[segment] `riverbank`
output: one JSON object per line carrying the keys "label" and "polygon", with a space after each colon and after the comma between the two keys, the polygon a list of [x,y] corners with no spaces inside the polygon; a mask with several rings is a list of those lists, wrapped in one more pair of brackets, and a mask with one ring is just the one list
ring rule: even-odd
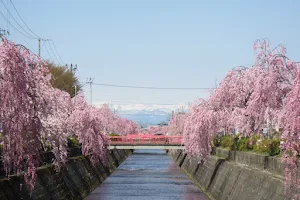
{"label": "riverbank", "polygon": [[70,158],[65,167],[57,173],[54,168],[54,165],[45,165],[38,168],[36,185],[31,197],[30,198],[30,193],[27,189],[24,182],[24,178],[22,175],[18,176],[11,176],[9,180],[3,177],[0,181],[0,200],[25,199],[69,199],[83,199],[92,191],[96,188],[120,165],[132,152],[131,150],[111,150],[108,156],[108,165],[106,166],[101,163],[97,163],[94,167],[89,159],[83,156],[79,156]]}
{"label": "riverbank", "polygon": [[281,200],[288,199],[284,193],[284,186],[283,167],[280,162],[280,159],[263,155],[260,155],[251,153],[225,150],[226,149],[217,148],[214,154],[204,163],[198,163],[197,159],[189,156],[181,150],[169,150],[168,153],[181,168],[199,187],[204,192],[212,199],[224,199],[233,200],[244,199],[242,200],[264,199]]}

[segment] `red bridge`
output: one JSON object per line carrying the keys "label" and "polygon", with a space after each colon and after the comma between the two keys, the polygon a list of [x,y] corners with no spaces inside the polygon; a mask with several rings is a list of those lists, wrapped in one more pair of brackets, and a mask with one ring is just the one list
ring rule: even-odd
{"label": "red bridge", "polygon": [[136,134],[138,135],[117,136],[110,136],[110,144],[109,149],[183,149],[184,147],[183,143],[182,136],[174,136],[156,135],[152,135]]}

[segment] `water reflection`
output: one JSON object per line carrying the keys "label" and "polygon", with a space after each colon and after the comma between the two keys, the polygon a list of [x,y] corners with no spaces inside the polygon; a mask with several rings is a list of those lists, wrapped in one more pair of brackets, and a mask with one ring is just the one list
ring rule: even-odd
{"label": "water reflection", "polygon": [[191,180],[187,177],[166,153],[162,150],[136,150],[115,172],[102,183],[100,187],[96,188],[86,199],[87,200],[103,199],[104,200],[108,199],[117,200],[146,200],[150,199],[173,200],[179,199],[194,200],[204,200],[208,199],[201,191],[198,187],[193,184]]}

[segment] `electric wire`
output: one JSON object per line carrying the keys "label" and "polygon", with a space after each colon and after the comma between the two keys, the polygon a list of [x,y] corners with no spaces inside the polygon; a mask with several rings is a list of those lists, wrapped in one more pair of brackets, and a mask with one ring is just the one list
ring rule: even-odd
{"label": "electric wire", "polygon": [[123,85],[110,84],[98,83],[93,83],[93,85],[103,86],[110,87],[128,88],[135,89],[143,89],[160,90],[204,90],[217,89],[215,88],[185,88],[168,87],[155,87],[139,86]]}
{"label": "electric wire", "polygon": [[100,100],[105,102],[106,101],[109,103],[112,102],[119,102],[120,105],[124,105],[137,104],[152,105],[159,105],[170,106],[168,105],[173,106],[186,106],[189,104],[178,104],[162,103],[157,103],[141,102],[137,102],[125,101],[111,100],[105,100],[97,99],[95,100]]}
{"label": "electric wire", "polygon": [[24,41],[31,49],[35,54],[37,54],[37,50],[35,50],[25,39]]}
{"label": "electric wire", "polygon": [[[3,1],[4,0],[1,0],[1,2],[7,11],[9,15],[13,20],[13,21],[17,22],[16,23],[26,34],[35,39],[38,39],[38,37],[36,38],[21,26],[18,22],[10,12],[9,9],[8,9]],[[10,20],[8,20],[9,22],[10,24]]]}
{"label": "electric wire", "polygon": [[61,65],[62,67],[62,65],[59,60],[58,60],[56,55],[55,54],[49,41],[48,40],[45,42],[49,42],[47,44],[49,45],[50,49],[50,50],[54,56],[59,65]]}
{"label": "electric wire", "polygon": [[[44,41],[48,41],[49,43],[50,50],[52,51],[55,58],[58,62],[61,66],[61,64],[60,61],[61,61],[63,64],[64,62],[62,59],[62,58],[58,52],[55,44],[53,40],[54,39],[48,39],[42,38],[39,36],[34,32],[32,30],[26,23],[22,17],[21,16],[17,9],[12,0],[9,0],[15,11],[23,23],[26,27],[32,34],[28,33],[17,21],[9,11],[9,10],[5,5],[3,2],[3,0],[1,0],[2,2],[2,3],[8,11],[9,13],[17,24],[29,35],[33,38],[36,39],[40,39]],[[54,49],[56,53],[56,55],[54,52],[49,41],[51,41],[53,44]],[[48,53],[49,56],[51,57],[48,50],[46,49]],[[61,60],[59,61],[57,58],[58,57]],[[47,49],[46,45],[45,46]]]}
{"label": "electric wire", "polygon": [[[9,34],[10,30],[9,23],[7,21],[7,31]],[[9,0],[7,0],[8,9],[10,10],[10,5],[11,5]],[[7,16],[10,23],[10,17],[8,13],[7,12]],[[8,12],[9,12],[9,11],[8,10]]]}
{"label": "electric wire", "polygon": [[15,30],[24,36],[31,39],[37,39],[37,38],[29,36],[25,34],[17,28],[11,23],[9,21],[0,10],[1,17],[2,16],[3,17],[5,21],[9,23]]}
{"label": "electric wire", "polygon": [[30,32],[38,38],[40,38],[38,35],[33,32],[25,22],[19,13],[14,4],[12,0],[10,0],[11,3],[14,9],[21,20]]}
{"label": "electric wire", "polygon": [[54,49],[57,55],[62,63],[65,63],[62,59],[60,55],[57,50],[56,46],[53,40],[51,38],[50,42],[51,41],[54,47]]}
{"label": "electric wire", "polygon": [[46,44],[46,41],[42,41],[44,42],[44,46],[49,57],[48,58],[52,60],[53,60],[52,56],[50,54]]}

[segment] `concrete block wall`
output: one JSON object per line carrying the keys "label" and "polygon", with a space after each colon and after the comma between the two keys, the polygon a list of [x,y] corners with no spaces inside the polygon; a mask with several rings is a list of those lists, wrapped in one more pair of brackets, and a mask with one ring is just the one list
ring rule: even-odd
{"label": "concrete block wall", "polygon": [[[105,179],[108,176],[133,152],[130,150],[112,150],[108,156],[108,166],[103,165],[102,163],[98,163],[94,166],[89,160],[89,159],[83,156],[74,157],[69,160],[64,168],[57,173],[53,165],[47,165],[38,168],[36,185],[34,190],[31,195],[25,185],[23,176],[12,176],[10,179],[4,178],[0,180],[0,200],[27,199],[53,200],[62,199],[66,199],[71,200],[82,199],[102,183]],[[22,190],[20,187],[22,184]]]}
{"label": "concrete block wall", "polygon": [[289,199],[284,193],[284,184],[283,167],[279,158],[260,155],[244,152],[236,152],[218,148],[214,151],[216,155],[212,155],[205,163],[199,163],[197,158],[191,157],[187,155],[181,150],[169,150],[168,152],[173,158],[176,163],[182,163],[180,166],[183,171],[212,199],[219,200],[238,200],[242,199],[245,200],[249,199],[254,200],[258,199],[261,200],[282,200]]}

